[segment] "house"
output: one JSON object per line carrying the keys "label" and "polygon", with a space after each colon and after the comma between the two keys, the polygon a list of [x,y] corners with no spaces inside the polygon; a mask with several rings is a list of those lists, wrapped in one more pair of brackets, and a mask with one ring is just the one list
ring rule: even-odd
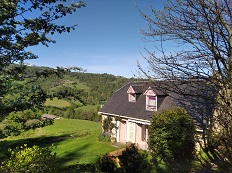
{"label": "house", "polygon": [[[169,108],[180,106],[186,109],[189,114],[193,117],[197,125],[202,129],[207,124],[210,118],[209,113],[212,112],[212,103],[198,96],[199,93],[205,93],[211,94],[210,90],[204,85],[202,81],[189,82],[171,81],[156,81],[155,83],[147,82],[131,82],[116,91],[113,95],[101,109],[100,108],[99,114],[102,115],[102,121],[109,116],[112,117],[112,122],[118,127],[112,130],[112,137],[116,139],[117,142],[124,143],[130,142],[135,143],[142,149],[147,150],[148,148],[147,139],[148,141],[148,127],[150,124],[150,120],[154,113],[160,112],[165,109],[171,109]],[[180,86],[185,93],[181,94],[177,91]]]}

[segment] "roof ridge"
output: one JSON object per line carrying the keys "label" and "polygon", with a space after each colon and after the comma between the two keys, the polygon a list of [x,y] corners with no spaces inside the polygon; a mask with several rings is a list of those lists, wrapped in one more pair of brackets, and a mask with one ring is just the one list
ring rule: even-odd
{"label": "roof ridge", "polygon": [[118,89],[114,91],[116,92],[126,86],[132,83],[143,83],[141,82],[145,83],[145,81],[131,81],[127,83]]}

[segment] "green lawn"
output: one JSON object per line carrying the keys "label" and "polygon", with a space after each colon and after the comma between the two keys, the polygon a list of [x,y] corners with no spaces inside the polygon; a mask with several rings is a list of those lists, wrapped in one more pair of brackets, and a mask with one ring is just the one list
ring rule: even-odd
{"label": "green lawn", "polygon": [[52,100],[48,99],[46,100],[45,105],[46,106],[62,107],[60,108],[64,107],[72,106],[71,105],[68,101],[60,99],[54,98]]}
{"label": "green lawn", "polygon": [[101,127],[100,123],[83,120],[69,119],[60,119],[55,121],[54,125],[49,126],[24,133],[20,136],[16,137],[12,137],[1,140],[0,145],[0,160],[4,157],[7,152],[7,148],[13,148],[19,145],[22,145],[26,143],[30,146],[30,145],[34,145],[49,146],[53,144],[56,146],[55,152],[57,153],[57,161],[61,167],[76,164],[93,164],[97,160],[98,156],[105,154],[118,148],[112,147],[110,143],[98,141],[98,135],[101,134]]}

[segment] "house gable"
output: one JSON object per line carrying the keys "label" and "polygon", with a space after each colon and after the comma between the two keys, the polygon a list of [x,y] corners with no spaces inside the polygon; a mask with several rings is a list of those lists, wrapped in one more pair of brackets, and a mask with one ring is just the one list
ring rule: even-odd
{"label": "house gable", "polygon": [[141,94],[142,94],[141,86],[134,86],[130,85],[127,91],[128,97],[128,101],[131,102],[136,102]]}
{"label": "house gable", "polygon": [[128,95],[128,101],[131,102],[136,102],[136,94],[132,86],[131,85],[127,91]]}

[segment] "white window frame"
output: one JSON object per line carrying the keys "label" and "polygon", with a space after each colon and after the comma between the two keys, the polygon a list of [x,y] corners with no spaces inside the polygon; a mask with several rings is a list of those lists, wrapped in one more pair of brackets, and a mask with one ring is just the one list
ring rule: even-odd
{"label": "white window frame", "polygon": [[[155,111],[157,111],[157,96],[151,96],[147,95],[146,98],[146,110]],[[152,104],[150,103],[151,99],[149,98],[153,97],[156,98],[152,100],[154,100],[154,103]]]}

